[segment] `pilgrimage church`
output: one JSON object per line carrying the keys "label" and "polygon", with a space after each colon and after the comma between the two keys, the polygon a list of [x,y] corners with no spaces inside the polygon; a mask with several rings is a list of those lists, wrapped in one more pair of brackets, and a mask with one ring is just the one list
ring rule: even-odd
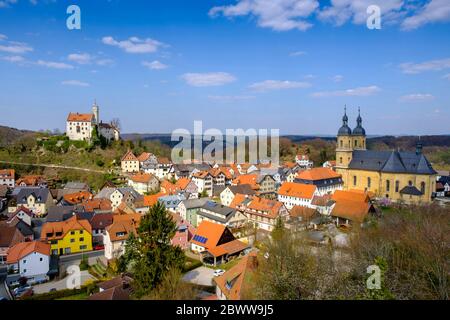
{"label": "pilgrimage church", "polygon": [[342,175],[344,183],[344,189],[348,190],[353,189],[373,192],[376,197],[389,199],[393,201],[409,203],[430,202],[436,187],[436,172],[422,152],[422,143],[417,143],[416,152],[386,151],[374,151],[366,149],[366,132],[362,125],[362,118],[359,111],[355,127],[352,131],[348,124],[348,117],[345,111],[337,137],[336,160],[336,171]]}

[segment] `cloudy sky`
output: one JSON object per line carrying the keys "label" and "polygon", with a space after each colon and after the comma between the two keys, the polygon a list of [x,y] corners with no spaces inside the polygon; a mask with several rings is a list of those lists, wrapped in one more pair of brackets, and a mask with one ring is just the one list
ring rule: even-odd
{"label": "cloudy sky", "polygon": [[[364,124],[369,134],[450,134],[450,0],[228,0],[76,1],[81,10],[81,30],[69,30],[66,26],[68,0],[0,0],[0,125],[34,129],[64,129],[67,112],[89,112],[94,99],[99,103],[103,120],[120,117],[124,132],[167,133],[177,128],[193,129],[193,120],[202,120],[204,128],[277,128],[284,134],[335,134],[340,124],[344,105],[348,106],[351,125],[355,123],[357,108],[361,107]],[[372,4],[381,8],[381,30],[367,29],[368,8]]]}

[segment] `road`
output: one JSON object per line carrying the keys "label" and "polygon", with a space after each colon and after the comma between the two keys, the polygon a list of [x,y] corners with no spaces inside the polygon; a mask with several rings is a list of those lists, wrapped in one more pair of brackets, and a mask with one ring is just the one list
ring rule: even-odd
{"label": "road", "polygon": [[[67,285],[67,281],[69,277],[67,277],[63,279],[62,280],[49,282],[42,284],[33,286],[34,293],[37,294],[41,294],[50,292],[51,289],[55,289],[58,291],[68,289]],[[80,276],[80,284],[81,286],[90,281],[96,280],[96,278],[91,275],[90,275],[88,271],[81,271]]]}
{"label": "road", "polygon": [[75,254],[64,256],[60,256],[59,260],[60,272],[62,274],[66,271],[68,267],[72,265],[76,265],[78,266],[81,262],[83,256],[88,258],[88,262],[90,266],[96,264],[98,259],[100,259],[105,265],[106,263],[106,259],[104,256],[104,250],[100,250],[98,251],[92,251],[83,253]]}
{"label": "road", "polygon": [[185,274],[183,278],[184,281],[187,282],[199,285],[206,286],[211,286],[213,285],[212,280],[214,277],[214,269],[212,269],[205,267],[200,267],[198,268],[193,270]]}
{"label": "road", "polygon": [[88,172],[105,174],[108,171],[104,170],[99,170],[84,168],[68,166],[49,164],[44,164],[26,163],[7,161],[0,160],[0,163],[7,164],[21,165],[28,166],[33,166],[51,168],[68,169]]}

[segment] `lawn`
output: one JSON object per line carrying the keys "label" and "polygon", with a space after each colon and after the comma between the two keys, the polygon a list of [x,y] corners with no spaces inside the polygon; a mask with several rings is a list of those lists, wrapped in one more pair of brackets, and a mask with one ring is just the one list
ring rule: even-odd
{"label": "lawn", "polygon": [[86,292],[75,295],[66,297],[58,299],[54,299],[57,300],[61,301],[66,300],[68,301],[73,300],[88,300],[86,299],[90,296]]}

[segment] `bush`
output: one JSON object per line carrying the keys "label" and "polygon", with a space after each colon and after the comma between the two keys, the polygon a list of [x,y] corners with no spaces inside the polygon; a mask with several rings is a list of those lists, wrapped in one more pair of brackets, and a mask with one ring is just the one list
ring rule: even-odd
{"label": "bush", "polygon": [[184,273],[186,273],[195,269],[202,266],[203,265],[201,261],[186,257],[186,261],[182,271]]}
{"label": "bush", "polygon": [[89,269],[89,265],[88,260],[86,257],[82,257],[84,258],[82,259],[79,266],[81,271],[85,271]]}

